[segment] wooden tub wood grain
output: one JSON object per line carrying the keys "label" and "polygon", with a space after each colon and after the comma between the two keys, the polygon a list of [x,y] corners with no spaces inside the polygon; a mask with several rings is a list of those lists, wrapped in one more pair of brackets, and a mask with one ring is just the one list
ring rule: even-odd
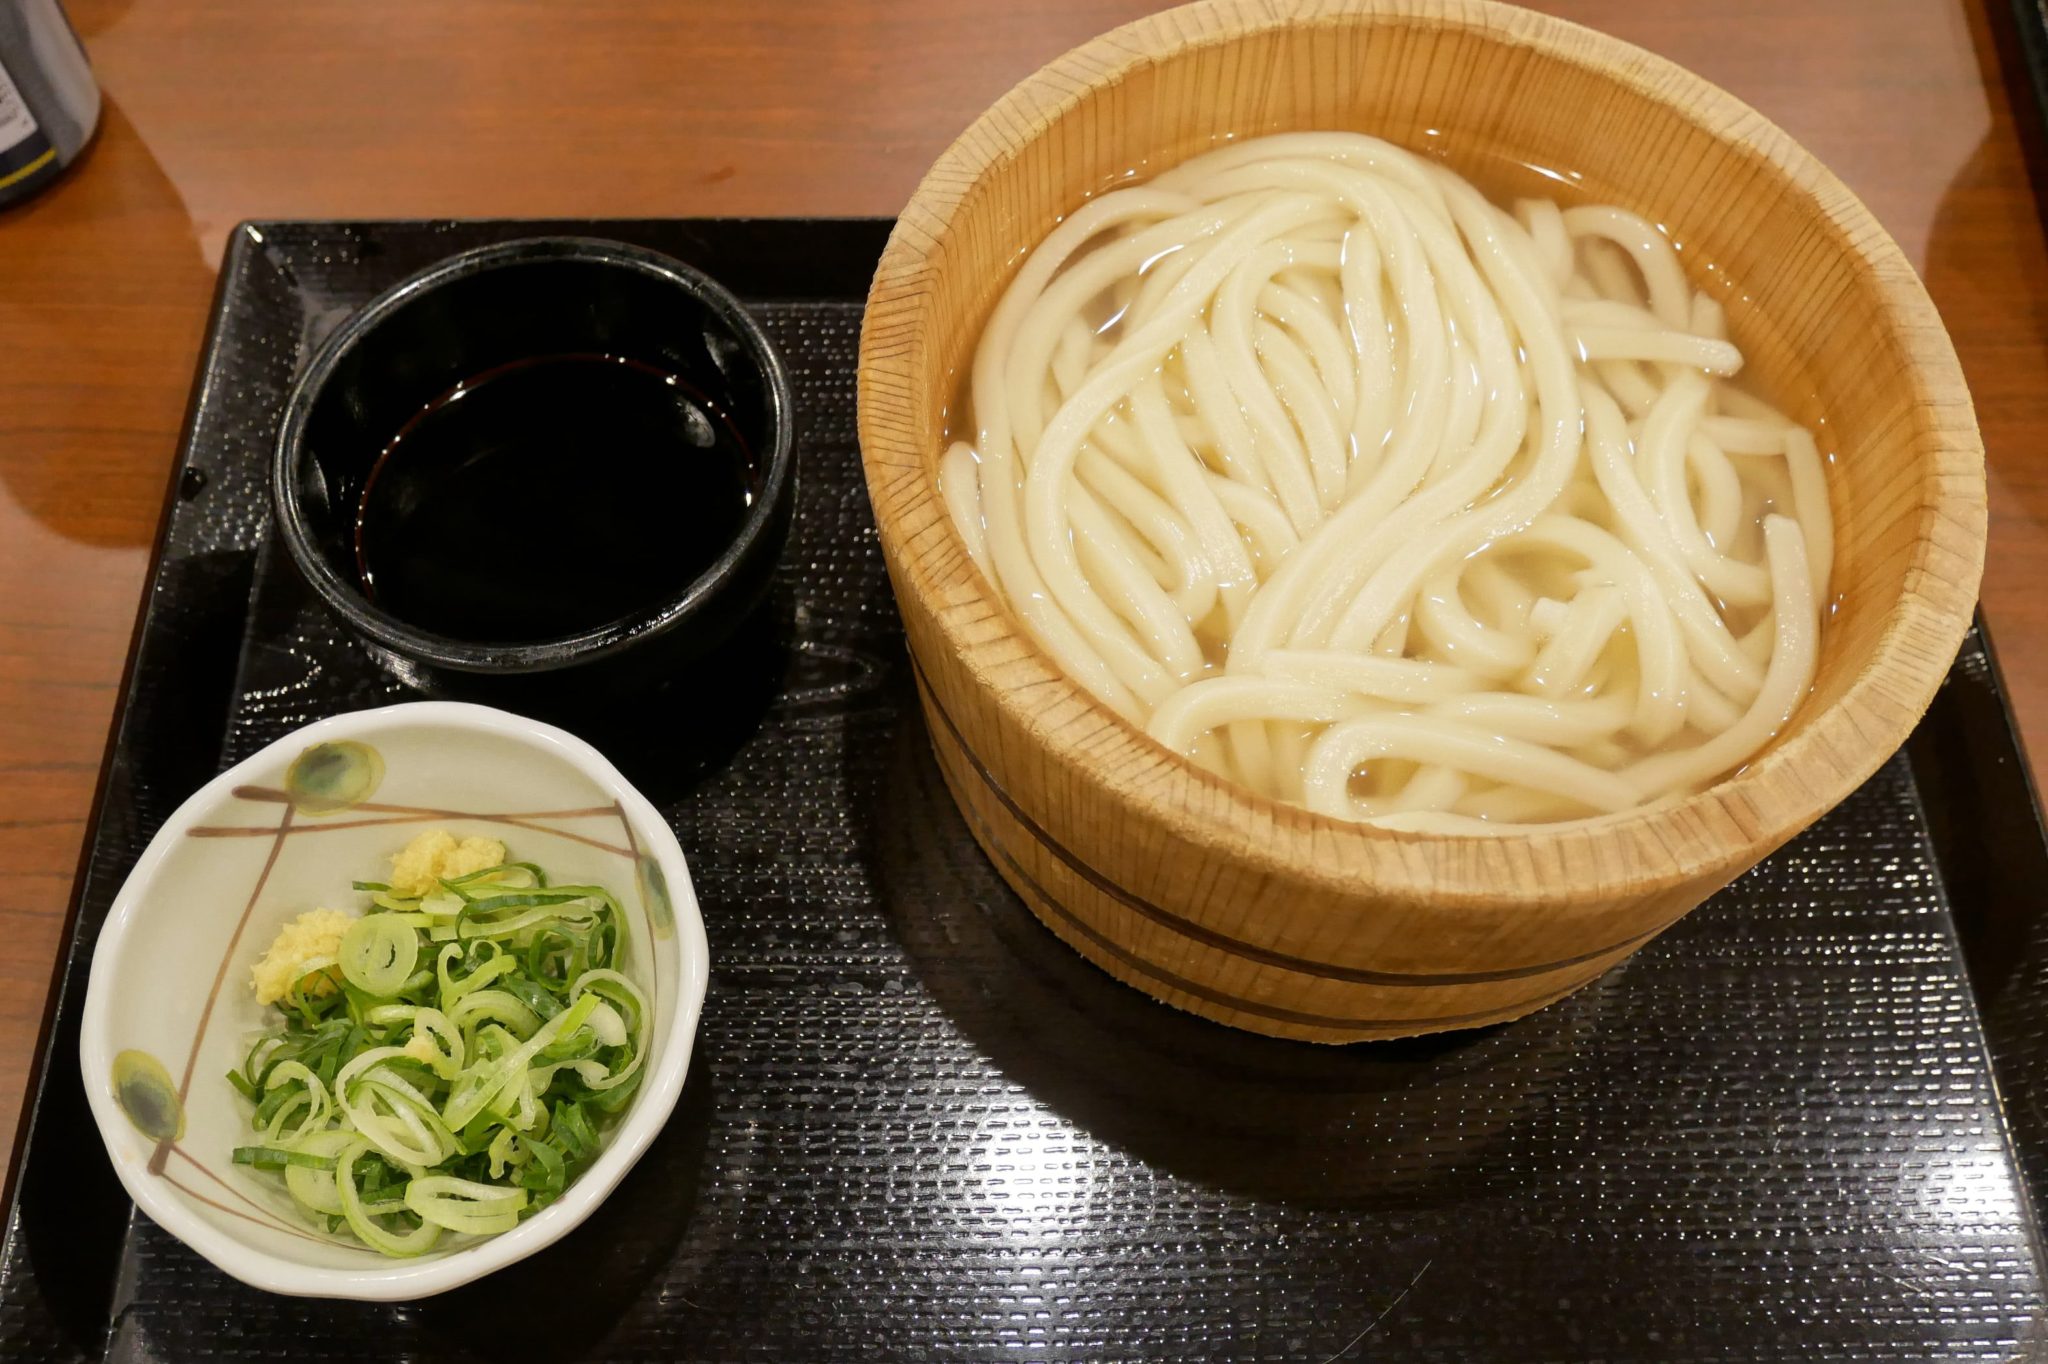
{"label": "wooden tub wood grain", "polygon": [[[1069,53],[1017,87],[965,132],[922,181],[884,253],[868,303],[861,346],[859,425],[865,470],[935,749],[951,792],[1001,873],[1052,931],[1117,977],[1181,1008],[1258,1032],[1329,1042],[1406,1035],[1514,1018],[1563,996],[1605,971],[1843,799],[1902,743],[1939,685],[1968,625],[1983,564],[1984,459],[1970,402],[1946,331],[1909,264],[1851,193],[1788,136],[1732,97],[1651,54],[1568,23],[1482,0],[1213,0],[1140,20]],[[1800,419],[1828,424],[1841,602],[1825,633],[1815,691],[1785,735],[1745,769],[1704,792],[1660,809],[1504,838],[1396,833],[1342,823],[1261,798],[1189,765],[1098,705],[1057,671],[987,592],[947,519],[935,482],[947,416],[982,326],[1026,249],[1080,202],[1131,172],[1154,172],[1229,137],[1312,128],[1356,129],[1447,155],[1570,169],[1581,195],[1642,210],[1681,242],[1696,279],[1723,280],[1734,338]]]}

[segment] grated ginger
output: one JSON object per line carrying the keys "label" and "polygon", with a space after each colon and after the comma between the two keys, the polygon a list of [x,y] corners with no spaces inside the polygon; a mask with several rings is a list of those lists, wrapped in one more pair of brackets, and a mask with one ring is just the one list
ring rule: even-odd
{"label": "grated ginger", "polygon": [[484,837],[471,837],[458,841],[445,830],[432,830],[421,834],[394,856],[390,885],[392,894],[401,897],[422,896],[434,890],[437,880],[456,877],[498,865],[506,861],[506,848],[500,840]]}
{"label": "grated ginger", "polygon": [[338,986],[337,958],[341,939],[355,920],[355,916],[343,911],[321,908],[305,912],[285,924],[263,957],[251,968],[257,1004],[266,1006],[284,998],[296,983],[311,975],[319,977],[306,989],[309,995],[330,995]]}

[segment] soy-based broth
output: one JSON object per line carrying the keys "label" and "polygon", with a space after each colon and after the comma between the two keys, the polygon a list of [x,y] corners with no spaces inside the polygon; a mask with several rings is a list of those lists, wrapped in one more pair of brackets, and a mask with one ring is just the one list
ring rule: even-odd
{"label": "soy-based broth", "polygon": [[452,638],[492,644],[568,637],[634,616],[680,594],[734,543],[759,483],[754,456],[730,419],[711,398],[675,374],[621,356],[580,353],[534,356],[474,375],[425,403],[384,446],[365,484],[356,524],[357,571],[369,599],[414,626]]}

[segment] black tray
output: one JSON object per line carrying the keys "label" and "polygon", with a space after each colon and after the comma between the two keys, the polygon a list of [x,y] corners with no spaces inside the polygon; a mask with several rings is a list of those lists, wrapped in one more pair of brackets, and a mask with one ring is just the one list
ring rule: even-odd
{"label": "black tray", "polygon": [[[888,225],[876,221],[556,224],[254,224],[234,234],[112,747],[10,1198],[0,1274],[0,1351],[24,1359],[586,1358],[721,1360],[2003,1360],[2048,1349],[2035,1193],[2048,1173],[2048,854],[1983,635],[1974,635],[1918,738],[1822,824],[1585,991],[1518,1024],[1423,1041],[1324,1049],[1238,1034],[1162,1007],[1101,975],[1045,932],[993,874],[949,803],[927,747],[857,464],[852,376],[861,297]],[[685,693],[619,721],[571,715],[669,813],[690,858],[715,952],[711,988],[685,1099],[663,1136],[609,1202],[565,1242],[482,1283],[412,1307],[306,1303],[243,1289],[132,1212],[89,1124],[74,1053],[88,957],[116,884],[169,810],[213,772],[310,718],[403,695],[321,611],[268,540],[264,461],[292,369],[326,327],[402,273],[459,248],[540,229],[596,232],[646,244],[711,270],[751,300],[790,363],[802,415],[800,516],[769,612],[715,683],[685,678],[726,705],[706,720]]]}

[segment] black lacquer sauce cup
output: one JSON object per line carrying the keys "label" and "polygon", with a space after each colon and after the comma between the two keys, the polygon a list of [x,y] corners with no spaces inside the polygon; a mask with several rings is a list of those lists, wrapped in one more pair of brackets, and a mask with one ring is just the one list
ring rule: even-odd
{"label": "black lacquer sauce cup", "polygon": [[424,269],[373,300],[326,339],[295,382],[272,465],[278,527],[296,565],[327,605],[402,679],[435,690],[498,692],[660,681],[721,646],[762,600],[788,533],[794,502],[793,407],[786,375],[768,340],[737,299],[703,274],[657,253],[606,240],[556,237],[512,241],[462,253]]}

